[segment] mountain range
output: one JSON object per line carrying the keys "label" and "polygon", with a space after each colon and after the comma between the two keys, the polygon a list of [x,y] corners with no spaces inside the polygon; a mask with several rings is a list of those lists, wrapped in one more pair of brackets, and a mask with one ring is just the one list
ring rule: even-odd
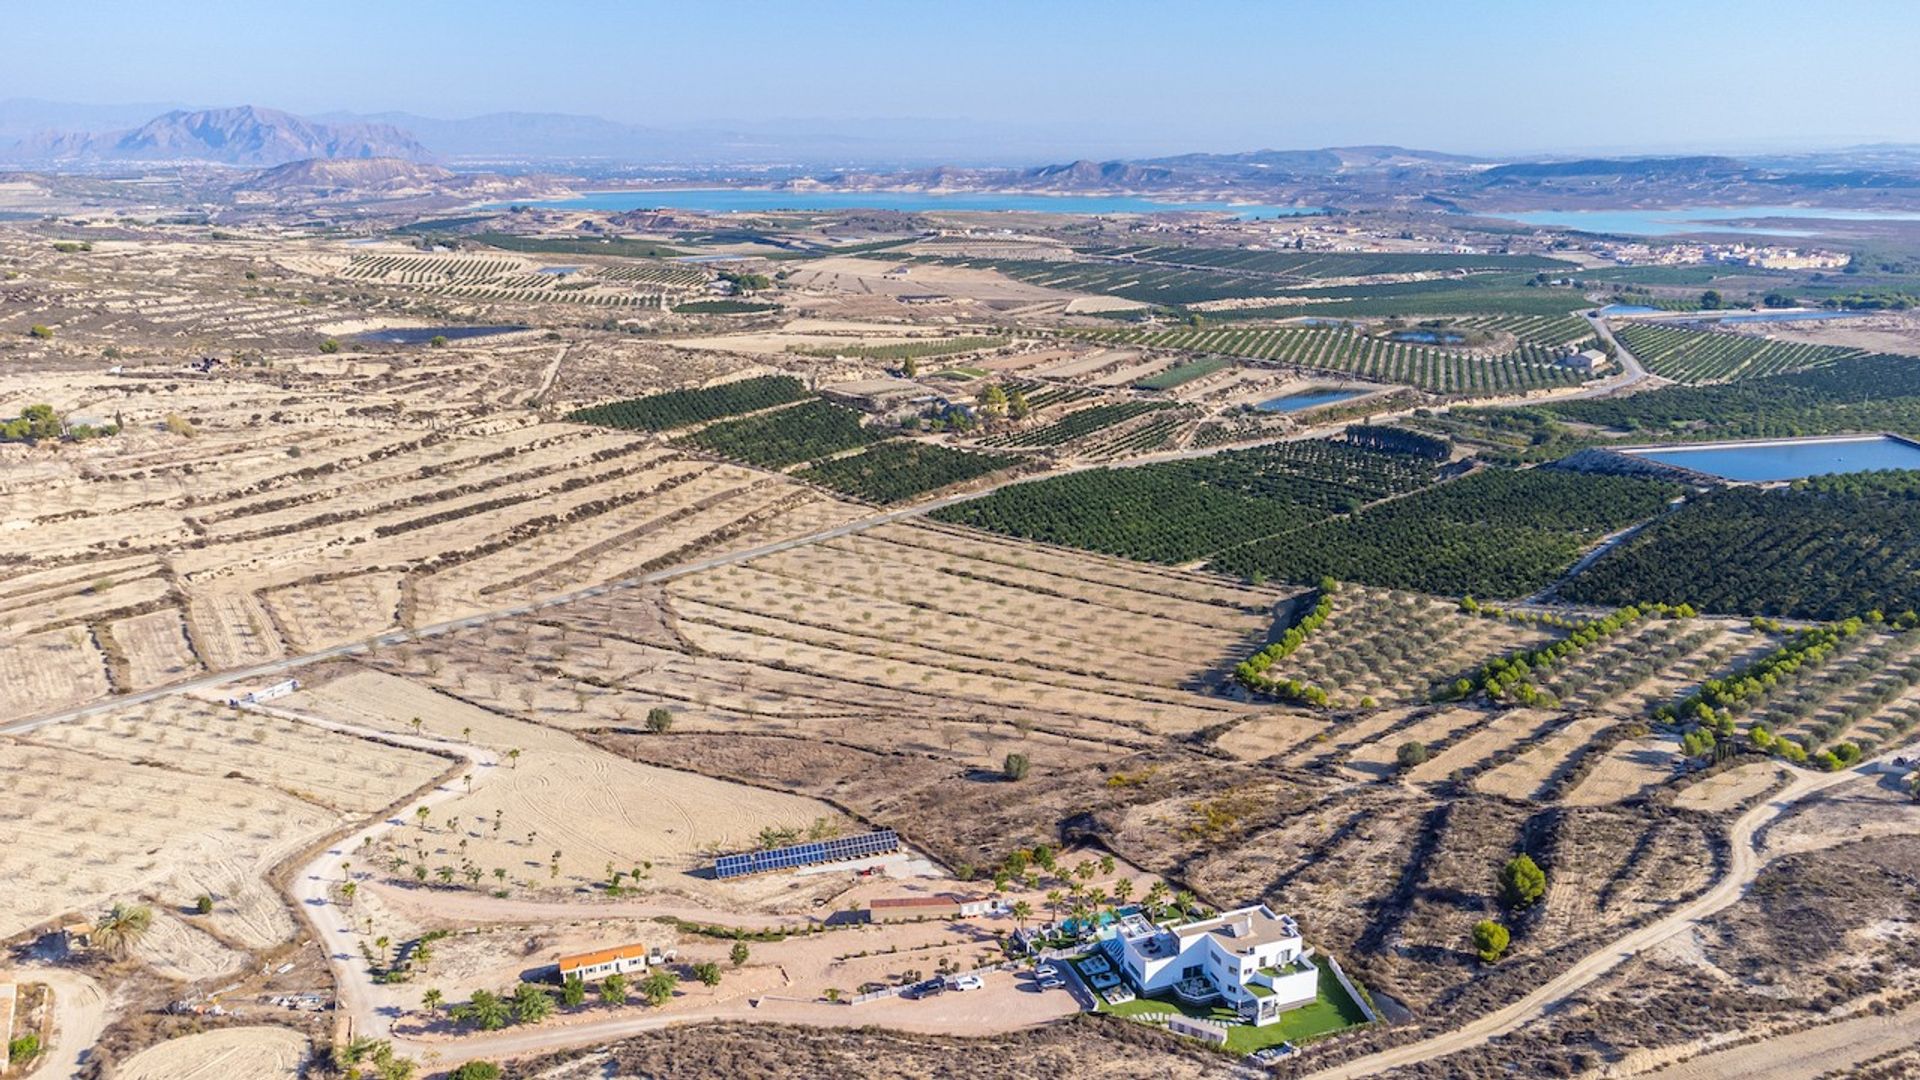
{"label": "mountain range", "polygon": [[372,123],[337,124],[306,119],[286,112],[253,106],[170,111],[129,129],[103,132],[44,131],[18,141],[3,155],[12,161],[47,164],[140,161],[199,162],[258,167],[311,159],[361,159],[386,158],[420,162],[432,159],[429,151],[409,133],[391,125]]}

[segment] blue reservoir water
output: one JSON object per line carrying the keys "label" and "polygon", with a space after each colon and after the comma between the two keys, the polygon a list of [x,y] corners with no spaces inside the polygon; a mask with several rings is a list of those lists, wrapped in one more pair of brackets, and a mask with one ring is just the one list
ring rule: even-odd
{"label": "blue reservoir water", "polygon": [[538,268],[536,272],[541,274],[561,276],[573,273],[578,271],[582,268],[578,266],[550,266]]}
{"label": "blue reservoir water", "polygon": [[1220,211],[1247,218],[1313,215],[1324,212],[1324,208],[1259,205],[1213,201],[1180,202],[1125,195],[1054,195],[1002,192],[840,191],[793,191],[760,189],[710,188],[593,192],[575,198],[519,204],[545,208],[620,211],[661,208],[713,212],[868,209],[903,211],[1017,211],[1084,214],[1131,214],[1190,211]]}
{"label": "blue reservoir water", "polygon": [[1603,316],[1614,316],[1652,314],[1663,310],[1658,308],[1641,305],[1619,304],[1611,304],[1599,309],[1599,314]]}
{"label": "blue reservoir water", "polygon": [[1448,331],[1418,330],[1404,330],[1391,333],[1390,339],[1397,342],[1433,344],[1460,344],[1466,340],[1463,334]]}
{"label": "blue reservoir water", "polygon": [[1625,453],[1735,481],[1762,482],[1791,480],[1820,475],[1920,468],[1920,445],[1886,436],[1852,437],[1627,449]]}
{"label": "blue reservoir water", "polygon": [[1257,403],[1256,408],[1261,411],[1289,413],[1301,411],[1362,396],[1370,391],[1360,389],[1310,388]]}
{"label": "blue reservoir water", "polygon": [[354,335],[354,340],[369,343],[392,344],[421,344],[430,342],[436,337],[444,337],[451,341],[483,337],[523,331],[529,328],[521,325],[457,326],[388,328]]}
{"label": "blue reservoir water", "polygon": [[1920,220],[1920,212],[1870,211],[1834,208],[1784,206],[1754,207],[1700,207],[1696,208],[1553,211],[1534,211],[1494,215],[1533,225],[1573,229],[1590,232],[1638,235],[1666,235],[1695,232],[1730,232],[1757,235],[1807,236],[1819,231],[1736,226],[1727,222],[1763,218],[1786,218],[1864,221],[1893,221]]}

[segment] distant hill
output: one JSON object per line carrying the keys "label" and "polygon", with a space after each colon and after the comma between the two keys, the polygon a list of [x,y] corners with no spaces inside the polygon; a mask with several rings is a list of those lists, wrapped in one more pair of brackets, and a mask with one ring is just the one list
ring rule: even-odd
{"label": "distant hill", "polygon": [[1490,184],[1511,181],[1586,179],[1617,177],[1638,180],[1723,180],[1741,177],[1751,171],[1746,164],[1734,158],[1713,156],[1623,158],[1519,163],[1495,166],[1481,173],[1482,181]]}
{"label": "distant hill", "polygon": [[429,161],[431,153],[407,131],[385,124],[333,124],[313,121],[280,111],[253,106],[167,112],[129,130],[102,133],[46,132],[19,141],[6,156],[13,160],[51,163],[119,161],[192,161],[248,166],[273,166],[296,160],[396,158],[411,161]]}
{"label": "distant hill", "polygon": [[262,171],[235,185],[235,190],[266,192],[389,192],[402,189],[431,189],[454,180],[455,174],[441,167],[394,158],[355,158],[351,159],[309,159],[290,162]]}

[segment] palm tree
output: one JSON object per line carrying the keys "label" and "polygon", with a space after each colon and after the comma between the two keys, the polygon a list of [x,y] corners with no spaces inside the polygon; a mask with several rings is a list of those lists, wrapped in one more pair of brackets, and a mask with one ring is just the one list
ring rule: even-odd
{"label": "palm tree", "polygon": [[1010,912],[1016,920],[1019,927],[1023,932],[1025,923],[1032,915],[1032,906],[1028,901],[1023,899],[1015,902],[1011,907]]}
{"label": "palm tree", "polygon": [[1113,893],[1116,899],[1122,903],[1126,902],[1132,893],[1134,886],[1133,879],[1123,878],[1116,882],[1113,888]]}
{"label": "palm tree", "polygon": [[442,992],[437,988],[429,988],[424,993],[422,997],[423,1006],[430,1012],[437,1012],[444,999]]}
{"label": "palm tree", "polygon": [[106,915],[96,923],[92,936],[93,941],[115,956],[126,956],[148,931],[152,923],[152,910],[146,906],[115,903]]}
{"label": "palm tree", "polygon": [[343,899],[350,905],[352,904],[357,890],[357,882],[348,881],[339,888]]}
{"label": "palm tree", "polygon": [[517,769],[517,763],[522,751],[517,748],[510,748],[507,752],[507,756],[512,764],[513,768]]}
{"label": "palm tree", "polygon": [[1063,892],[1057,888],[1046,892],[1045,901],[1050,911],[1057,917],[1063,906]]}
{"label": "palm tree", "polygon": [[545,989],[534,984],[522,982],[517,986],[511,999],[514,1018],[522,1024],[536,1024],[552,1015],[554,1008],[553,1000]]}
{"label": "palm tree", "polygon": [[410,720],[410,724],[416,735],[421,733],[423,726],[423,722],[422,718],[415,716]]}

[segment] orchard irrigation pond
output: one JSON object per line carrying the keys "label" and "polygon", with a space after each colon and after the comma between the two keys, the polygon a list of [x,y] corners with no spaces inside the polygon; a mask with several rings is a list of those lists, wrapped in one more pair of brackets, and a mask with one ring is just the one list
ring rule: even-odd
{"label": "orchard irrigation pond", "polygon": [[1787,481],[1822,475],[1903,469],[1920,469],[1920,443],[1889,435],[1734,442],[1730,443],[1623,448],[1618,452],[1732,481],[1756,483]]}

